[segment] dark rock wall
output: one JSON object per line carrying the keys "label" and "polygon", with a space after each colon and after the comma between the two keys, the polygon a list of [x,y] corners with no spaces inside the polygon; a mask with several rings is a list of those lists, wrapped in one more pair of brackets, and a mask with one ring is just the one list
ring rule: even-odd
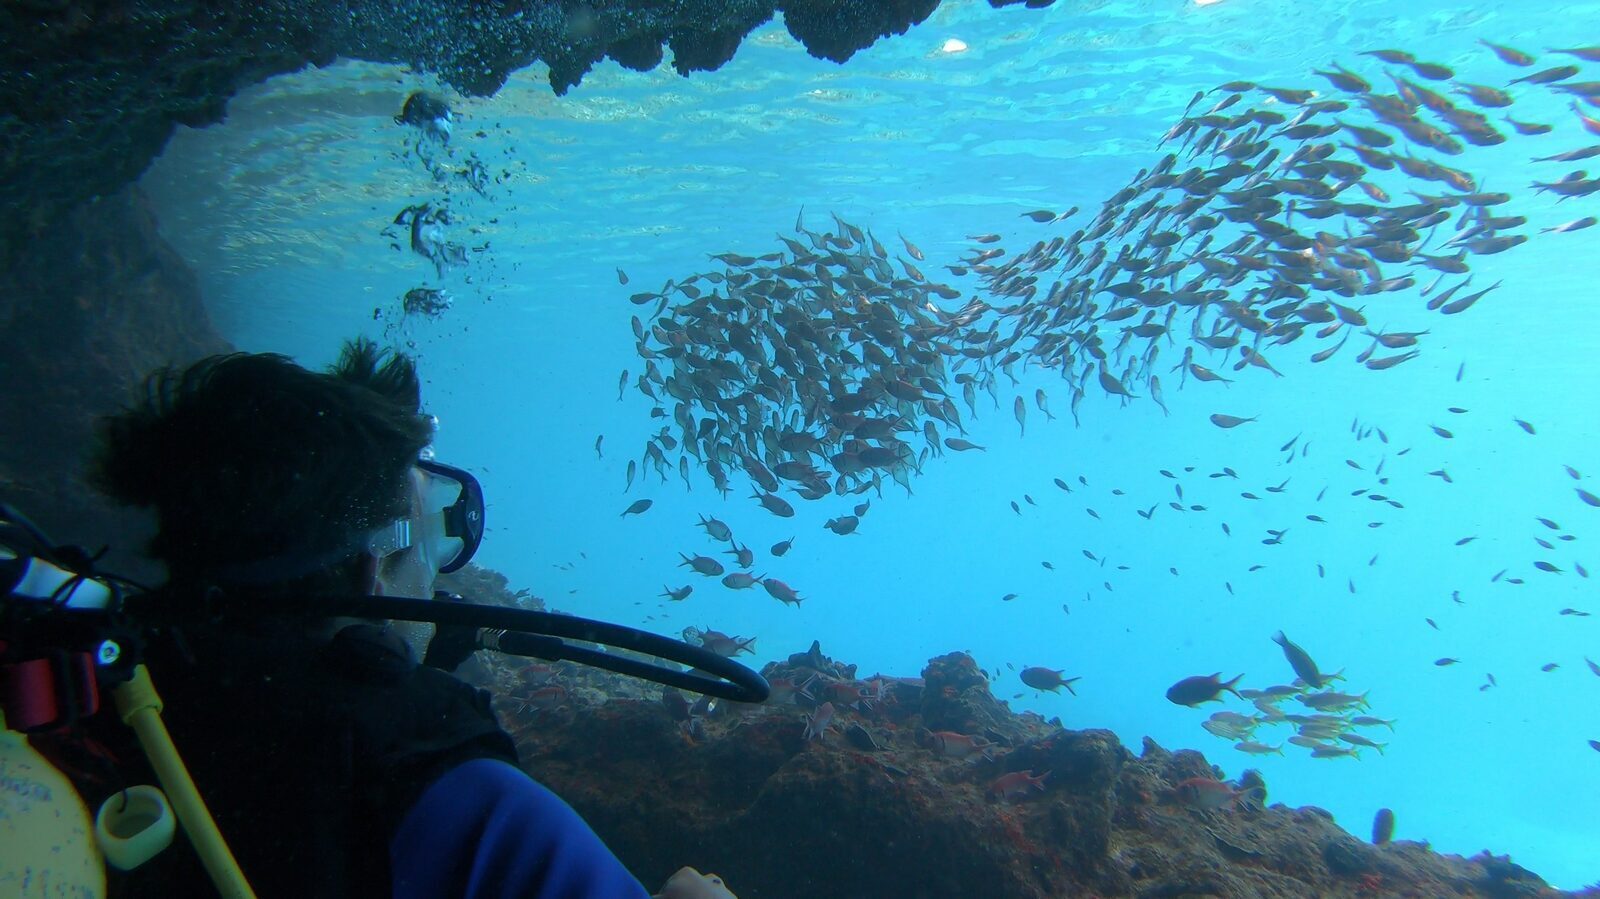
{"label": "dark rock wall", "polygon": [[158,574],[138,556],[148,529],[141,515],[109,506],[81,482],[95,417],[128,404],[149,371],[228,349],[210,326],[193,273],[159,234],[142,194],[131,187],[84,204],[26,235],[0,236],[0,450],[0,500],[16,505],[57,541],[81,544],[92,550],[109,543],[114,551],[102,563],[111,570],[146,579]]}
{"label": "dark rock wall", "polygon": [[[721,874],[742,899],[805,897],[917,897],[923,899],[1090,897],[1499,897],[1561,896],[1532,873],[1488,852],[1470,859],[1435,853],[1419,842],[1370,845],[1342,830],[1325,810],[1267,804],[1266,785],[1257,772],[1245,772],[1225,802],[1191,802],[1180,787],[1195,780],[1218,785],[1221,774],[1197,751],[1169,752],[1148,739],[1136,757],[1107,730],[1067,730],[1032,713],[1016,714],[995,697],[977,663],[960,652],[932,659],[920,679],[856,679],[856,667],[829,660],[816,647],[763,669],[776,683],[807,684],[816,697],[798,691],[756,707],[733,703],[694,707],[671,690],[658,702],[640,696],[640,683],[573,665],[540,666],[491,657],[479,684],[497,691],[500,718],[516,738],[525,768],[570,803],[646,886],[656,886],[683,863]],[[958,759],[935,737],[941,728],[986,740],[984,751]],[[535,687],[565,697],[557,708],[521,702]],[[832,696],[830,723],[808,740],[822,695]],[[1020,772],[1036,783],[1003,798],[995,788]]]}
{"label": "dark rock wall", "polygon": [[883,36],[903,32],[935,10],[939,0],[505,0],[493,3],[453,3],[436,0],[278,0],[242,3],[209,3],[180,0],[19,0],[0,5],[0,184],[0,230],[36,228],[87,198],[111,194],[138,178],[178,125],[204,126],[223,120],[228,99],[240,89],[279,74],[344,58],[405,64],[433,73],[467,94],[491,95],[518,69],[543,60],[558,95],[576,84],[591,67],[608,56],[633,69],[654,68],[670,47],[679,73],[717,69],[731,58],[745,36],[781,10],[791,31],[815,56],[841,62]]}
{"label": "dark rock wall", "polygon": [[204,126],[221,121],[233,93],[272,76],[344,57],[410,65],[437,75],[467,94],[492,95],[514,70],[544,60],[555,92],[564,93],[607,56],[632,69],[652,69],[670,47],[679,73],[716,69],[731,58],[746,35],[781,10],[794,34],[816,56],[842,62],[858,50],[928,17],[939,0],[519,0],[463,4],[415,0],[274,0],[246,3],[203,3],[180,0],[18,0],[0,5],[0,193],[0,410],[7,427],[0,442],[0,499],[15,503],[59,540],[115,547],[106,564],[130,574],[155,575],[133,556],[143,524],[129,512],[107,509],[79,480],[94,417],[122,405],[149,370],[225,349],[207,320],[192,273],[160,237],[141,197],[129,187],[161,151],[177,125]]}

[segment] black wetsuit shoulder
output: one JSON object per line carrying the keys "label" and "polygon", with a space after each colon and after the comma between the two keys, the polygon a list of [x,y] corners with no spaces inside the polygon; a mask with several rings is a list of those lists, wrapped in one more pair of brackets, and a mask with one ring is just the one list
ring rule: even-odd
{"label": "black wetsuit shoulder", "polygon": [[[247,878],[260,896],[386,896],[390,892],[388,847],[399,822],[427,785],[456,765],[481,757],[517,763],[515,747],[489,708],[489,695],[441,671],[413,663],[403,644],[374,625],[356,625],[326,643],[283,629],[189,629],[177,640],[157,641],[148,658],[153,681],[165,704],[163,716],[180,753]],[[112,896],[181,895],[205,874],[186,843],[169,850],[145,868],[116,878]]]}

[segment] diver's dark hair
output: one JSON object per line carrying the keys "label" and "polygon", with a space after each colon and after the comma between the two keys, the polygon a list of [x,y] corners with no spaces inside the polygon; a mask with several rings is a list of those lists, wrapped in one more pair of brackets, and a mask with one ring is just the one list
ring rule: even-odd
{"label": "diver's dark hair", "polygon": [[174,583],[205,584],[221,569],[294,553],[313,556],[349,549],[352,557],[362,534],[409,511],[403,494],[410,467],[433,438],[432,419],[420,413],[420,388],[414,364],[406,355],[381,350],[368,339],[347,342],[337,363],[325,373],[308,371],[281,354],[233,354],[209,357],[181,370],[166,367],[147,378],[142,403],[99,422],[89,478],[93,485],[118,503],[153,508],[160,527],[148,551],[167,565]]}

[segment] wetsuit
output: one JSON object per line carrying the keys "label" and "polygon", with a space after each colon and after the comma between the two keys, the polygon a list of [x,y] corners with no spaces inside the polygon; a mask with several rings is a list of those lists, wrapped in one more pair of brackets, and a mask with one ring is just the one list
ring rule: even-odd
{"label": "wetsuit", "polygon": [[[571,808],[517,768],[516,749],[489,709],[488,694],[433,668],[415,664],[403,642],[373,625],[356,625],[324,644],[285,630],[189,629],[151,649],[150,666],[174,740],[253,889],[262,897],[462,897],[466,899],[589,897],[640,899],[648,894]],[[181,835],[171,848],[138,870],[111,878],[111,897],[202,896],[212,892],[197,858]]]}

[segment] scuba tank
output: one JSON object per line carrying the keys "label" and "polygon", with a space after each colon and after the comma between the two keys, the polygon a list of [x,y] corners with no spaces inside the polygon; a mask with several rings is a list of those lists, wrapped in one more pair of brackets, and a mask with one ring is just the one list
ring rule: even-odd
{"label": "scuba tank", "polygon": [[87,810],[68,778],[33,748],[22,733],[4,728],[4,714],[0,711],[0,895],[19,897],[101,897],[105,895],[104,861],[94,838],[94,827]]}
{"label": "scuba tank", "polygon": [[[223,899],[253,899],[254,895],[171,740],[161,717],[162,704],[143,662],[147,606],[123,607],[123,585],[149,592],[130,581],[93,570],[93,559],[75,547],[56,547],[18,513],[0,503],[0,875],[0,897],[104,897],[106,864],[125,871],[142,864],[169,846],[179,825]],[[364,595],[289,597],[273,604],[275,614],[433,623],[439,627],[423,663],[449,672],[478,649],[551,660],[567,660],[721,698],[754,703],[766,700],[770,687],[759,674],[705,648],[616,624],[523,609],[480,605],[441,591],[428,600]],[[117,717],[133,730],[162,787],[132,787],[108,798],[93,822],[68,778],[27,742],[25,734],[59,730],[98,713],[102,690],[114,697]],[[234,598],[220,593],[206,597],[214,612],[225,611]]]}
{"label": "scuba tank", "polygon": [[[125,871],[143,864],[170,845],[180,820],[223,896],[252,896],[160,720],[161,703],[138,656],[139,637],[118,618],[122,590],[116,580],[83,574],[93,566],[87,557],[67,558],[18,513],[0,504],[0,897],[104,897],[106,864]],[[177,814],[163,792],[152,786],[131,786],[106,800],[93,820],[70,780],[29,743],[26,735],[69,727],[99,710],[101,689],[111,690],[120,719],[132,729],[167,790],[176,798]]]}

